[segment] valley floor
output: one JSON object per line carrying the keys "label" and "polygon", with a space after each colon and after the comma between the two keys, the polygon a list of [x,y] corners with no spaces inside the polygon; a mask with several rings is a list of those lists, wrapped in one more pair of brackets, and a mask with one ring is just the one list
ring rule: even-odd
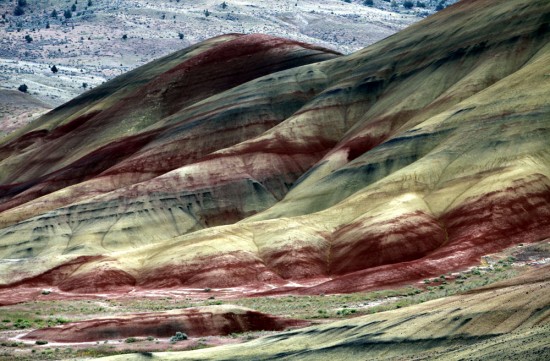
{"label": "valley floor", "polygon": [[[397,289],[347,294],[307,296],[243,297],[223,290],[207,289],[185,294],[173,290],[160,294],[95,295],[82,295],[80,299],[56,299],[56,293],[45,290],[34,300],[0,308],[0,360],[80,359],[122,354],[130,359],[153,352],[164,352],[161,359],[195,359],[216,360],[238,358],[242,360],[284,359],[327,360],[342,357],[354,359],[362,354],[374,359],[436,359],[447,360],[472,359],[489,360],[503,354],[506,359],[543,360],[548,351],[550,336],[550,295],[547,291],[550,284],[550,243],[544,242],[514,247],[500,253],[484,257],[480,266]],[[135,337],[76,343],[48,342],[44,344],[24,337],[29,331],[51,327],[63,327],[72,321],[89,320],[154,313],[217,305],[237,305],[280,317],[309,321],[312,326],[283,332],[258,331],[216,336],[194,337],[175,343],[166,338],[137,333]],[[173,351],[203,350],[184,354]],[[243,346],[225,346],[239,343]]]}

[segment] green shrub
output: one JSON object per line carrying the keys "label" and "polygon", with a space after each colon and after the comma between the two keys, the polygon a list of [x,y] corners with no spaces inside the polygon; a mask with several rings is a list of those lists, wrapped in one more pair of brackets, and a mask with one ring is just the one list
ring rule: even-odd
{"label": "green shrub", "polygon": [[343,316],[347,316],[351,314],[355,314],[357,312],[356,309],[350,309],[347,308],[340,310],[336,312],[336,314],[345,317]]}
{"label": "green shrub", "polygon": [[185,340],[189,339],[188,338],[187,334],[178,331],[178,333],[177,331],[174,337],[173,335],[170,339],[170,342],[173,343]]}
{"label": "green shrub", "polygon": [[19,329],[23,329],[32,327],[31,326],[31,322],[29,320],[23,319],[17,319],[14,324],[14,328],[15,327]]}

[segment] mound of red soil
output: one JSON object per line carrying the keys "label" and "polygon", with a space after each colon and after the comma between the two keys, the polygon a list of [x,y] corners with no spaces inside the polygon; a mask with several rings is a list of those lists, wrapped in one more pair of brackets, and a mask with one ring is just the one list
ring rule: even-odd
{"label": "mound of red soil", "polygon": [[123,317],[88,320],[66,324],[62,326],[45,328],[33,331],[26,335],[25,339],[36,340],[47,340],[51,342],[84,342],[144,336],[165,337],[173,336],[177,332],[183,332],[192,337],[200,337],[212,335],[225,335],[250,331],[258,331],[263,330],[280,331],[290,327],[308,326],[308,321],[281,318],[249,309],[228,305],[186,309],[159,313],[145,313],[128,315]]}

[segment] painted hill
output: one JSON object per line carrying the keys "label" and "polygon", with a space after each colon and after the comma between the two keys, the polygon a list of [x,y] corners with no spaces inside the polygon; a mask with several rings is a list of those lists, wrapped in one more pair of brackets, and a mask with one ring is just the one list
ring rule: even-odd
{"label": "painted hill", "polygon": [[242,287],[249,292],[278,293],[349,292],[407,283],[478,263],[481,256],[520,243],[534,242],[550,237],[549,123],[550,103],[550,4],[546,1],[469,1],[465,0],[379,43],[348,56],[298,42],[260,35],[231,35],[215,38],[155,61],[92,90],[58,108],[0,142],[0,279],[5,291],[51,287],[67,292],[112,292],[173,287],[204,288]]}

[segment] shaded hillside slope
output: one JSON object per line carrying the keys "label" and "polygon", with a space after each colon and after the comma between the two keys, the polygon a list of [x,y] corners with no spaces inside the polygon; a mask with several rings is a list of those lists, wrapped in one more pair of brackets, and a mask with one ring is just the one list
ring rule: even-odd
{"label": "shaded hillside slope", "polygon": [[[238,345],[225,346],[185,352],[154,353],[152,358],[166,360],[357,360],[402,360],[406,359],[425,360],[456,360],[473,358],[477,360],[511,359],[534,360],[544,360],[549,351],[548,340],[550,336],[550,294],[546,291],[550,285],[549,266],[516,278],[462,295],[458,295],[404,308],[281,333]],[[142,355],[123,355],[105,358],[101,360],[142,360]]]}
{"label": "shaded hillside slope", "polygon": [[[550,16],[550,3],[542,0],[528,2],[512,1],[463,1],[367,49],[345,57],[312,46],[258,35],[220,37],[187,49],[114,80],[70,102],[0,144],[1,211],[0,216],[0,283],[10,286],[55,286],[64,291],[92,292],[140,287],[227,287],[247,285],[284,292],[346,292],[408,282],[477,263],[480,256],[518,243],[538,241],[550,237],[550,122]],[[290,281],[316,280],[316,287],[284,287]]]}

